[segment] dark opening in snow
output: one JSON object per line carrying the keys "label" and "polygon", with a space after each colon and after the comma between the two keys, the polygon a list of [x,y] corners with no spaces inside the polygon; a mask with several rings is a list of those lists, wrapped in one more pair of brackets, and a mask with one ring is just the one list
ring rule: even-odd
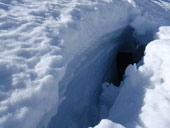
{"label": "dark opening in snow", "polygon": [[129,64],[133,64],[134,62],[134,61],[132,53],[120,52],[117,54],[116,61],[116,65],[117,73],[118,77],[116,82],[115,83],[116,86],[119,86],[121,81],[122,81],[125,70]]}
{"label": "dark opening in snow", "polygon": [[145,46],[140,43],[138,39],[134,36],[134,31],[135,31],[131,26],[127,26],[123,31],[122,33],[118,38],[119,45],[117,49],[117,52],[113,52],[113,53],[115,57],[112,61],[113,63],[111,67],[109,68],[110,70],[110,75],[108,72],[106,77],[111,79],[107,79],[103,82],[106,82],[113,83],[113,85],[118,86],[122,83],[120,82],[123,81],[123,77],[126,69],[129,64],[133,64],[135,63],[137,64],[142,58],[144,54],[144,52]]}
{"label": "dark opening in snow", "polygon": [[[137,39],[133,36],[134,30],[132,27],[128,26],[126,28],[116,31],[104,36],[94,45],[88,48],[87,51],[82,52],[82,54],[78,55],[74,59],[68,66],[64,77],[60,83],[59,89],[60,95],[61,103],[56,114],[52,117],[48,125],[49,128],[57,128],[55,127],[64,128],[86,128],[89,126],[94,126],[99,123],[102,117],[101,115],[107,115],[111,105],[106,105],[108,109],[104,110],[104,114],[101,114],[101,102],[100,98],[103,91],[102,87],[103,83],[112,83],[118,86],[123,79],[123,75],[126,68],[129,64],[138,63],[143,55],[144,48]],[[63,100],[61,97],[66,97]],[[104,99],[102,101],[106,101]]]}

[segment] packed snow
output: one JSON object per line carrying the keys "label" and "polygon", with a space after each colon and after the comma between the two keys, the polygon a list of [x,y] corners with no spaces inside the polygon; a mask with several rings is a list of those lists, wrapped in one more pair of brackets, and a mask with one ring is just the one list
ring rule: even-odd
{"label": "packed snow", "polygon": [[[15,0],[0,0],[0,128],[84,128],[90,127],[101,128],[166,128],[170,127],[170,121],[168,113],[170,112],[170,83],[169,79],[170,51],[170,0],[89,0],[85,1],[81,0]],[[117,53],[120,49],[124,51],[129,50],[125,47],[135,45],[134,51],[141,45],[146,46],[145,54],[138,64],[130,65],[126,70],[124,78],[119,88],[114,86],[113,83],[109,83],[109,79],[116,79],[115,57]],[[127,25],[134,29],[131,35],[139,45],[126,43],[132,40],[127,38],[128,35],[123,36],[126,31]]]}

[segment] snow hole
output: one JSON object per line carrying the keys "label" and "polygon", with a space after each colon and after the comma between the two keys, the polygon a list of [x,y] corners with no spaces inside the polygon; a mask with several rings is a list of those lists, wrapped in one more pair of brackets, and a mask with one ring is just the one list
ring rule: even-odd
{"label": "snow hole", "polygon": [[60,97],[67,97],[61,101],[61,104],[56,115],[52,117],[48,127],[51,128],[55,128],[56,126],[60,128],[86,128],[90,126],[94,126],[99,123],[100,119],[107,117],[108,112],[117,96],[119,87],[115,87],[121,85],[121,81],[123,80],[126,67],[130,64],[137,63],[141,60],[144,51],[144,47],[134,36],[134,29],[129,26],[125,28],[109,34],[103,37],[98,41],[97,46],[91,47],[76,58],[69,64],[64,78],[60,84]]}

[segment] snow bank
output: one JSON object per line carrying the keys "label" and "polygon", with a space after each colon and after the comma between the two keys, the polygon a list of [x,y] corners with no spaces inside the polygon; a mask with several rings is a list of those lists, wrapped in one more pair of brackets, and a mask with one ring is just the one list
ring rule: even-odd
{"label": "snow bank", "polygon": [[144,127],[148,128],[152,127],[159,128],[166,128],[170,126],[169,114],[170,108],[170,99],[169,95],[170,87],[169,88],[170,83],[169,79],[170,73],[169,75],[170,56],[169,58],[170,50],[169,52],[170,46],[169,27],[160,27],[160,30],[157,34],[158,39],[151,42],[147,45],[145,52],[144,60],[144,64],[137,69],[135,64],[133,67],[132,65],[127,68],[126,73],[126,78],[119,93],[118,97],[112,107],[108,118],[112,121],[123,125],[128,128]]}
{"label": "snow bank", "polygon": [[165,128],[170,126],[169,112],[170,110],[170,82],[169,78],[170,74],[170,68],[169,70],[170,60],[170,56],[169,58],[170,50],[169,52],[170,46],[170,31],[169,33],[170,27],[161,27],[159,32],[157,34],[160,38],[152,42],[147,46],[146,51],[146,55],[144,59],[144,66],[140,68],[143,71],[149,70],[149,73],[152,74],[150,78],[150,83],[146,89],[144,90],[146,91],[145,96],[143,100],[144,104],[141,109],[141,113],[139,114],[139,118],[145,127],[150,127],[161,128],[159,127]]}

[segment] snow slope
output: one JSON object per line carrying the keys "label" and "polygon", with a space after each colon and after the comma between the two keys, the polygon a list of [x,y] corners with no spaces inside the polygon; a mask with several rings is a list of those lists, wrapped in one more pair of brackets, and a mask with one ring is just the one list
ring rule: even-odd
{"label": "snow slope", "polygon": [[[49,0],[0,0],[0,92],[0,128],[25,128],[48,127],[68,127],[73,128],[94,125],[99,121],[99,112],[95,112],[94,122],[90,122],[92,110],[98,111],[98,107],[89,107],[97,105],[96,100],[101,90],[100,84],[102,84],[102,80],[108,69],[106,67],[112,63],[108,61],[113,56],[109,53],[117,54],[116,53],[119,42],[114,40],[120,36],[124,28],[129,25],[135,29],[134,35],[142,44],[146,45],[153,39],[153,35],[157,32],[160,26],[169,26],[170,12],[169,0],[142,0],[123,0],[119,1],[115,0],[90,0],[86,1],[80,0]],[[169,74],[166,67],[169,64],[168,59],[162,64],[158,64],[150,68],[154,71],[146,71],[153,61],[158,62],[157,57],[164,61],[168,56],[168,42],[169,36],[167,27],[161,27],[160,31],[157,35],[158,40],[154,41],[146,47],[146,63],[138,71],[132,67],[127,70],[128,77],[125,81],[128,86],[121,89],[117,99],[112,107],[108,118],[127,127],[126,122],[130,122],[129,126],[136,120],[138,115],[142,123],[145,127],[155,127],[156,123],[151,122],[151,116],[155,114],[163,114],[164,118],[158,123],[164,128],[168,126],[169,121],[166,114],[169,109],[169,103],[165,99],[170,96],[163,91],[168,91],[168,82],[167,78]],[[163,87],[159,86],[154,91],[148,89],[148,93],[140,92],[147,97],[138,97],[142,100],[146,101],[146,105],[142,106],[143,113],[136,115],[131,121],[126,115],[125,120],[119,121],[120,117],[116,117],[115,113],[124,112],[122,110],[114,112],[117,105],[124,104],[127,102],[122,102],[123,98],[129,98],[124,96],[130,88],[134,89],[136,93],[141,89],[146,90],[147,85],[134,88],[128,80],[132,74],[136,73],[140,75],[135,75],[139,80],[146,76],[146,80],[153,79],[151,83],[153,87],[157,87],[156,85],[163,84],[156,80],[158,76],[158,71],[162,71],[162,80],[166,83]],[[153,96],[159,92],[165,104],[166,109],[162,112],[159,104],[156,99],[149,105],[149,99],[151,94]],[[60,118],[59,112],[61,112],[61,119],[64,119],[53,125],[53,119]],[[149,55],[156,55],[158,49],[162,54],[150,59]],[[152,104],[158,105],[158,109],[153,110]],[[63,110],[68,114],[68,118],[62,115]],[[79,124],[77,119],[85,114]],[[90,111],[82,113],[88,106]],[[81,105],[77,106],[78,112],[73,103]],[[149,117],[147,111],[153,111]],[[155,116],[155,120],[159,120],[160,116]],[[82,97],[85,102],[81,106]],[[165,53],[160,50],[165,48]],[[93,94],[97,89],[97,94]],[[150,73],[154,74],[152,78]],[[130,100],[133,94],[129,96]],[[146,123],[146,114],[148,118]],[[72,111],[71,105],[74,106]],[[94,75],[90,75],[92,71]],[[77,75],[79,79],[76,81]],[[133,82],[140,82],[136,80]],[[161,68],[161,70],[156,69]]]}

